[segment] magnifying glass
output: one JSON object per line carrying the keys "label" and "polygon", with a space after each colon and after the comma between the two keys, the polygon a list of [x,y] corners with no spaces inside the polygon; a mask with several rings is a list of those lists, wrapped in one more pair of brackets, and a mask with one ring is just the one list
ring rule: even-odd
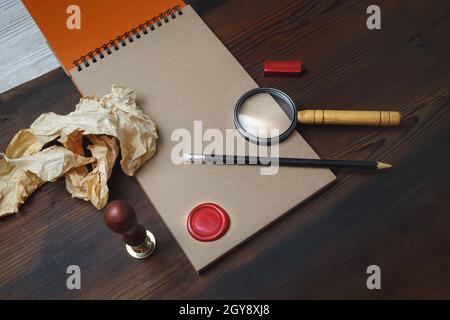
{"label": "magnifying glass", "polygon": [[400,123],[401,113],[394,111],[365,111],[343,110],[304,110],[298,111],[296,106],[292,99],[285,93],[275,88],[257,88],[249,91],[242,95],[236,104],[234,112],[234,118],[235,126],[242,136],[248,140],[260,144],[269,144],[281,142],[289,137],[295,129],[297,123],[313,125],[355,125],[378,126],[395,126]]}

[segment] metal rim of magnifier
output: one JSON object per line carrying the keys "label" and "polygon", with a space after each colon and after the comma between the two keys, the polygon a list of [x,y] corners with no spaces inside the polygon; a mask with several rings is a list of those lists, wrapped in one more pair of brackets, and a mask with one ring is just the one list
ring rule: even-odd
{"label": "metal rim of magnifier", "polygon": [[[258,144],[265,145],[269,145],[273,143],[278,143],[283,141],[290,136],[295,129],[297,122],[297,108],[295,104],[291,98],[285,93],[277,89],[273,88],[255,88],[243,94],[237,102],[235,107],[234,114],[234,120],[235,126],[239,132],[246,140],[251,141]],[[288,105],[293,115],[290,127],[284,132],[277,137],[271,138],[260,138],[250,134],[246,131],[240,122],[239,117],[241,109],[245,101],[252,96],[260,93],[267,93],[277,97],[285,101]]]}

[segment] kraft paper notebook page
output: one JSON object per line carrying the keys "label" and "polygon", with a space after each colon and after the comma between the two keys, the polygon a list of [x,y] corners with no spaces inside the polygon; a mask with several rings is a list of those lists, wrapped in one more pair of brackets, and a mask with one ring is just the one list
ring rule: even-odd
{"label": "kraft paper notebook page", "polygon": [[[244,92],[258,86],[190,6],[185,6],[175,19],[169,18],[168,22],[137,39],[95,63],[89,62],[89,67],[81,66],[81,72],[74,65],[69,71],[75,84],[83,95],[95,95],[100,96],[109,92],[113,84],[127,86],[136,89],[138,105],[156,122],[159,136],[156,155],[138,171],[137,178],[157,212],[161,216],[197,271],[201,270],[320,190],[336,178],[329,169],[296,168],[282,167],[276,175],[260,175],[260,168],[255,166],[181,165],[174,164],[171,159],[171,151],[181,142],[177,139],[171,142],[171,135],[181,128],[187,129],[193,139],[202,139],[202,133],[194,132],[194,121],[201,121],[203,133],[210,128],[216,128],[225,134],[226,129],[234,129],[233,112],[235,103]],[[229,231],[220,239],[210,242],[201,242],[191,237],[187,229],[187,217],[191,209],[203,202],[215,202],[227,211],[230,217]],[[316,154],[300,135],[296,132],[279,146],[281,155],[288,157],[318,158]],[[235,131],[237,140],[249,146]],[[211,143],[204,142],[203,147]],[[192,150],[199,153],[203,150]]]}

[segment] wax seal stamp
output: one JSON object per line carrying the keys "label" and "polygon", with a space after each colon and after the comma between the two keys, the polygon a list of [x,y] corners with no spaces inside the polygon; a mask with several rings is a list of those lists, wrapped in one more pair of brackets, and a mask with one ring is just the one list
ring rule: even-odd
{"label": "wax seal stamp", "polygon": [[127,252],[134,258],[141,259],[148,257],[153,253],[156,247],[156,239],[150,231],[146,230],[144,226],[138,223],[134,208],[125,200],[114,200],[108,204],[104,210],[103,218],[107,226],[115,233],[121,234],[126,245]]}

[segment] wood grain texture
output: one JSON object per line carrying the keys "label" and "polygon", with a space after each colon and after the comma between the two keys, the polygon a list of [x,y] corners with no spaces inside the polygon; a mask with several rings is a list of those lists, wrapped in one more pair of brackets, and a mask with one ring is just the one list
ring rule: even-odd
{"label": "wood grain texture", "polygon": [[37,26],[20,0],[0,0],[0,93],[4,92],[16,86],[40,76],[59,67],[59,63],[48,46],[45,39]]}
{"label": "wood grain texture", "polygon": [[[366,106],[368,110],[399,110],[403,116],[401,126],[391,128],[355,127],[298,127],[302,134],[321,157],[343,159],[374,159],[394,164],[395,168],[386,172],[336,171],[338,181],[198,276],[134,179],[123,174],[117,165],[110,180],[111,199],[124,198],[134,203],[139,221],[156,234],[158,249],[149,260],[137,261],[128,257],[121,239],[103,224],[101,214],[87,203],[70,198],[62,180],[45,185],[30,198],[17,215],[0,220],[0,298],[134,298],[143,299],[192,298],[314,298],[426,298],[450,299],[450,236],[449,232],[450,134],[449,62],[450,44],[445,38],[450,30],[450,3],[446,1],[376,1],[382,8],[382,30],[370,31],[365,27],[366,9],[374,1],[339,1],[259,0],[232,0],[228,1],[190,1],[205,21],[261,86],[272,86],[287,92],[296,103],[311,106],[342,106],[342,110]],[[79,99],[79,94],[62,70],[58,69],[38,79],[0,95],[0,149],[4,150],[15,132],[28,125],[42,112],[68,113]],[[302,59],[308,72],[299,78],[264,78],[262,64],[266,60]],[[373,264],[380,265],[382,273],[382,290],[371,291],[366,288],[366,267]],[[82,290],[66,290],[66,267],[72,264],[80,265],[82,272]]]}

